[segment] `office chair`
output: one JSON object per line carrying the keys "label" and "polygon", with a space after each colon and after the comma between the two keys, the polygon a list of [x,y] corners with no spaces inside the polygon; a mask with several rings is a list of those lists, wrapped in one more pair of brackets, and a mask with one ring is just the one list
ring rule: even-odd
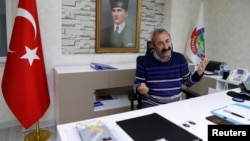
{"label": "office chair", "polygon": [[147,41],[147,47],[145,55],[152,53],[154,50],[154,49],[152,41]]}
{"label": "office chair", "polygon": [[[135,101],[137,101],[138,105],[137,103],[137,108],[135,109],[141,109],[141,96],[140,94],[136,94],[133,89],[129,89],[131,90],[128,90],[128,98],[130,102],[131,110],[134,110],[135,108],[134,109],[135,105]],[[182,88],[182,91],[185,95],[185,99],[193,98],[196,97],[201,96],[201,95],[193,91],[186,88]]]}

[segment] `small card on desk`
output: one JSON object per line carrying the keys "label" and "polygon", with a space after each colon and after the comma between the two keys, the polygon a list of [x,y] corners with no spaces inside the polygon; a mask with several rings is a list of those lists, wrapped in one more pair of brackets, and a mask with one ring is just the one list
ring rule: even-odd
{"label": "small card on desk", "polygon": [[234,125],[232,123],[226,120],[214,115],[213,115],[206,117],[206,119],[218,125]]}

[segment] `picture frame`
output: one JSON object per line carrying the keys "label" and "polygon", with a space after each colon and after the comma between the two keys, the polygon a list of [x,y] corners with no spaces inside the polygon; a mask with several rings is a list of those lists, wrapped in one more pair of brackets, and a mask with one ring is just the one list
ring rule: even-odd
{"label": "picture frame", "polygon": [[[98,53],[122,53],[135,52],[133,53],[139,52],[140,30],[140,25],[141,19],[140,21],[141,9],[141,0],[99,0],[97,1],[96,2],[96,45],[95,52]],[[123,15],[126,24],[123,26],[123,30],[118,33],[115,33],[114,23],[120,23],[122,18],[122,14],[124,14],[125,12],[125,16]],[[120,8],[122,7],[117,7],[116,3],[120,1],[120,5],[125,7],[123,7],[121,11],[115,9]],[[120,12],[120,14],[116,14],[119,13]]]}

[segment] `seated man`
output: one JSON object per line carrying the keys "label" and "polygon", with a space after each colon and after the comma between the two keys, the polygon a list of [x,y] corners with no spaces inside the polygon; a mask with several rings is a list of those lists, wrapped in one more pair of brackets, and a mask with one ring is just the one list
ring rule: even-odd
{"label": "seated man", "polygon": [[136,78],[134,82],[134,90],[138,95],[138,93],[142,95],[141,97],[142,103],[141,107],[144,108],[172,102],[181,100],[182,88],[182,84],[187,85],[185,86],[190,86],[198,82],[202,79],[205,69],[208,63],[208,58],[203,58],[197,70],[193,73],[190,72],[188,68],[188,64],[185,58],[182,54],[173,51],[173,47],[171,37],[168,31],[164,29],[156,29],[152,35],[152,41],[154,48],[154,52],[144,56],[140,56],[137,58],[136,71]]}

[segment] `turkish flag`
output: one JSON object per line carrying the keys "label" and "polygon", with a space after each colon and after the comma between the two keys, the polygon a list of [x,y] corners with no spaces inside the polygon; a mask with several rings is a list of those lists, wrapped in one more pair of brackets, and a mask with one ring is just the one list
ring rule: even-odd
{"label": "turkish flag", "polygon": [[9,49],[7,56],[2,82],[2,92],[5,100],[10,109],[21,124],[24,128],[28,128],[38,121],[44,114],[50,105],[50,101],[44,62],[42,46],[36,4],[36,0],[20,0],[18,5],[17,14],[15,20],[11,39]]}

